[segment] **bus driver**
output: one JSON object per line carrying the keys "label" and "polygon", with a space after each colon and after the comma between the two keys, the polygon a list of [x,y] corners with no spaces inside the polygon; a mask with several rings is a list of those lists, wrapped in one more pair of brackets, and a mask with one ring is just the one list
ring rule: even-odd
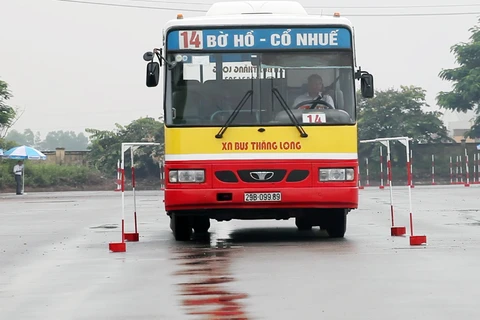
{"label": "bus driver", "polygon": [[[322,77],[317,74],[313,74],[308,77],[308,92],[303,94],[299,96],[295,99],[292,107],[296,106],[300,103],[304,101],[309,101],[317,99],[318,97],[329,104],[334,108],[334,102],[331,96],[327,94],[324,94],[324,86]],[[326,106],[321,104],[317,104],[316,108],[326,108]],[[299,108],[304,110],[304,107]],[[307,106],[305,107],[311,107]]]}

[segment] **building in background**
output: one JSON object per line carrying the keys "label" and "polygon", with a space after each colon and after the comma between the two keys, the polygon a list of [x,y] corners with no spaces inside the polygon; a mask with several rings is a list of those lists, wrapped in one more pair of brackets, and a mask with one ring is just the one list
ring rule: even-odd
{"label": "building in background", "polygon": [[[444,114],[443,119],[442,119],[449,132],[449,136],[455,140],[456,142],[460,143],[462,139],[465,139],[464,134],[473,126],[476,115],[474,111],[470,111],[466,113],[460,112],[456,112],[441,110]],[[480,138],[475,139],[467,138],[466,141],[467,143],[472,142],[480,142]]]}

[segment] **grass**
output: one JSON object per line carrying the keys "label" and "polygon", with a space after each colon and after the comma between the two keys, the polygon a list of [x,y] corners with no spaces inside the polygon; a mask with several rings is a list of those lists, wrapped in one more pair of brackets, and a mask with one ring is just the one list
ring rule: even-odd
{"label": "grass", "polygon": [[[97,170],[85,166],[63,165],[59,165],[28,160],[24,162],[25,166],[25,189],[39,189],[46,188],[52,190],[83,190],[85,187],[94,186],[101,188],[102,185],[115,183],[109,179],[105,179]],[[15,187],[15,178],[13,172],[13,168],[16,164],[16,160],[2,160],[0,163],[0,190],[13,190]]]}
{"label": "grass", "polygon": [[[91,191],[110,190],[114,190],[116,186],[115,184],[116,174],[115,169],[111,175],[106,175],[94,168],[85,166],[71,165],[60,165],[48,163],[41,161],[26,160],[24,163],[25,167],[25,192],[46,191],[80,191],[87,190]],[[13,168],[18,160],[10,160],[4,159],[0,161],[0,192],[14,192],[16,187],[15,178],[13,172]],[[157,176],[143,179],[137,179],[136,184],[136,190],[158,190],[160,186]],[[131,183],[130,179],[126,179],[126,190],[131,190]]]}

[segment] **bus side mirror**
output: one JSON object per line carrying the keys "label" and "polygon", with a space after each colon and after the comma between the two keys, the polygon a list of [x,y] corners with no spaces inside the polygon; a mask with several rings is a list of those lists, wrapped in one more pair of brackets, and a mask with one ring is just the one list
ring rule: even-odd
{"label": "bus side mirror", "polygon": [[146,79],[146,83],[147,87],[154,87],[158,85],[159,79],[159,72],[160,66],[158,62],[154,62],[152,61],[147,64],[147,68],[146,73],[147,71]]}
{"label": "bus side mirror", "polygon": [[361,82],[361,92],[363,97],[366,98],[370,98],[374,97],[374,88],[373,77],[371,74],[367,73],[363,73],[360,78]]}

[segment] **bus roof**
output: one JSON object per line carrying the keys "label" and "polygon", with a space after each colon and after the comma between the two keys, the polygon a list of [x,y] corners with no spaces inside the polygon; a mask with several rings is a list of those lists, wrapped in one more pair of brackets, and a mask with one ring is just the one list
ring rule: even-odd
{"label": "bus roof", "polygon": [[176,19],[168,21],[165,26],[165,32],[172,28],[179,27],[189,27],[196,26],[200,27],[231,26],[270,26],[274,25],[281,26],[319,26],[324,25],[328,26],[337,25],[345,26],[352,30],[352,23],[347,19],[339,16],[338,14],[326,16],[320,15],[312,15],[307,12],[301,4],[295,1],[234,1],[230,2],[218,2],[213,4],[204,16],[184,18],[182,14],[179,14]]}

